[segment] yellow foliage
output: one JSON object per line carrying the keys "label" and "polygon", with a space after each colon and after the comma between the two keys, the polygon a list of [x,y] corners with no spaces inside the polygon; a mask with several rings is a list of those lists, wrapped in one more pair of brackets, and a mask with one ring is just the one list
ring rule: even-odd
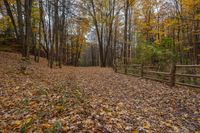
{"label": "yellow foliage", "polygon": [[150,126],[149,122],[145,122],[143,126],[145,129],[149,129],[150,127]]}
{"label": "yellow foliage", "polygon": [[25,123],[27,123],[27,124],[32,122],[33,119],[31,118],[27,118],[29,119],[26,119]]}
{"label": "yellow foliage", "polygon": [[160,40],[157,39],[155,42],[158,46],[160,44]]}
{"label": "yellow foliage", "polygon": [[6,15],[7,16],[5,16],[1,18],[0,19],[0,31],[4,31],[9,28],[12,29],[13,29],[13,26],[11,22],[10,17]]}
{"label": "yellow foliage", "polygon": [[15,4],[16,2],[16,0],[9,0],[7,1],[11,4]]}
{"label": "yellow foliage", "polygon": [[14,125],[17,129],[18,128],[22,125],[22,122],[18,120],[16,121],[15,121]]}
{"label": "yellow foliage", "polygon": [[132,133],[140,133],[136,130],[133,130]]}
{"label": "yellow foliage", "polygon": [[56,110],[59,111],[63,111],[64,109],[64,107],[62,106],[56,106]]}

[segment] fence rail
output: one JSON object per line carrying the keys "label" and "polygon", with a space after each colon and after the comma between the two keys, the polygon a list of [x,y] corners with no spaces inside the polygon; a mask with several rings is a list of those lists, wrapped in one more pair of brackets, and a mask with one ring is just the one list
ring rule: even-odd
{"label": "fence rail", "polygon": [[[171,87],[175,85],[175,84],[180,85],[188,86],[191,87],[200,88],[200,77],[200,73],[196,74],[187,74],[177,73],[178,70],[184,68],[199,68],[200,70],[200,65],[172,65],[169,71],[169,72],[154,71],[148,70],[146,69],[154,68],[158,68],[154,66],[146,66],[142,64],[136,64],[126,65],[122,64],[124,65],[115,65],[114,69],[115,69],[116,72],[129,75],[135,76],[143,78],[157,81],[162,82],[168,83]],[[198,79],[196,80],[199,81],[199,83],[197,85],[195,84],[186,83],[178,81],[176,80],[181,77],[185,77]],[[154,77],[156,76],[148,76],[148,74],[160,76],[161,76],[165,79],[159,78]],[[133,70],[137,70],[138,72],[138,74],[133,73]],[[121,69],[122,69],[122,71],[118,71]]]}

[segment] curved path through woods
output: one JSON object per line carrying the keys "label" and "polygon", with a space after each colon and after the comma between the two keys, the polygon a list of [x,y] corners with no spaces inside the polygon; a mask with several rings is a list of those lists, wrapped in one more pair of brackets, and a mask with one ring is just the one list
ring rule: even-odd
{"label": "curved path through woods", "polygon": [[190,133],[200,130],[200,90],[186,87],[179,87],[171,88],[164,84],[115,73],[111,69],[107,68],[91,67],[87,68],[79,67],[64,67],[61,69],[56,68],[52,69],[46,67],[47,62],[43,58],[39,64],[31,62],[26,73],[22,74],[19,69],[20,65],[20,56],[15,54],[6,53],[0,52],[0,131],[5,132],[18,132],[21,130],[42,132],[46,130],[52,131],[55,130],[59,132],[95,132],[116,133],[133,132],[150,133],[154,132],[169,133]]}

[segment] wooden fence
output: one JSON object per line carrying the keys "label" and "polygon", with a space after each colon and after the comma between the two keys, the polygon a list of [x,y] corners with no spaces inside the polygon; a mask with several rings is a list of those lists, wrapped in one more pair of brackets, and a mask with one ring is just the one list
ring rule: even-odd
{"label": "wooden fence", "polygon": [[[184,69],[190,68],[188,69],[196,69],[196,68],[200,69],[200,65],[171,65],[169,72],[165,72],[157,71],[148,70],[148,69],[155,68],[154,66],[146,66],[142,64],[132,64],[130,65],[115,65],[114,69],[115,69],[116,72],[125,74],[130,75],[131,75],[143,78],[157,81],[162,82],[164,82],[168,84],[172,87],[176,85],[182,85],[191,87],[200,88],[200,72],[197,72],[197,74],[188,74],[178,73],[177,74],[178,70],[185,68]],[[184,77],[190,78],[194,78],[197,83],[198,84],[187,83],[178,81],[178,78],[186,78]],[[137,74],[133,73],[133,71],[137,71],[138,72]],[[156,75],[161,77],[163,78],[157,78]],[[148,76],[149,74],[153,75],[155,76]]]}

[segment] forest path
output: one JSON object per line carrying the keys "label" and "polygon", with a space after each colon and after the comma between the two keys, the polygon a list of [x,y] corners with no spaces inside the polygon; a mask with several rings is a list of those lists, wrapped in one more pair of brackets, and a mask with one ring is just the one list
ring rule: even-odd
{"label": "forest path", "polygon": [[90,67],[86,68],[80,67],[64,67],[61,69],[56,68],[52,69],[47,67],[47,63],[45,59],[41,59],[40,63],[31,62],[28,67],[26,74],[20,73],[20,55],[0,52],[0,129],[3,133],[25,131],[36,131],[41,132],[46,130],[50,131],[67,132],[104,132],[108,133],[133,132],[155,132],[172,133],[176,132],[185,133],[195,132],[200,130],[200,90],[183,87],[179,87],[171,88],[164,84],[115,73],[112,69],[108,68]]}
{"label": "forest path", "polygon": [[105,110],[113,110],[110,112],[113,112],[111,116],[120,120],[123,124],[127,130],[132,129],[138,129],[142,131],[153,132],[176,132],[187,133],[196,131],[200,129],[200,124],[199,120],[200,114],[200,91],[193,89],[185,87],[176,87],[172,88],[162,83],[152,81],[124,75],[115,73],[112,69],[104,68],[78,68],[75,72],[77,76],[77,80],[80,86],[84,91],[90,98],[90,103],[96,108],[102,107]]}

